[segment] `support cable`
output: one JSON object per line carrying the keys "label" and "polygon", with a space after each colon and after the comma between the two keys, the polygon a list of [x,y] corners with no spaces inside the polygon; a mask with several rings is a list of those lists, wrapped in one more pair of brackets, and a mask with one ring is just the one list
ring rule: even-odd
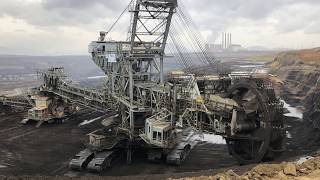
{"label": "support cable", "polygon": [[135,0],[131,0],[130,2],[122,12],[118,18],[116,20],[111,26],[108,30],[107,33],[108,35],[111,30],[112,32],[112,30],[121,18],[130,7],[131,5],[134,1]]}

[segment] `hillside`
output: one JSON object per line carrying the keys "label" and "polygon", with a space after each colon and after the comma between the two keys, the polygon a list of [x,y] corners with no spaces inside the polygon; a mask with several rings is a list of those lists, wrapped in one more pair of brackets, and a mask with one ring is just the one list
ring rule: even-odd
{"label": "hillside", "polygon": [[276,180],[305,180],[318,179],[320,175],[319,162],[320,164],[320,157],[315,157],[317,158],[305,159],[303,158],[297,161],[293,162],[283,162],[280,164],[260,164],[256,166],[250,170],[240,175],[232,170],[226,171],[225,172],[210,176],[203,176],[183,178],[176,179],[170,178],[167,180],[226,180],[247,180],[251,179],[258,180],[271,180],[269,179]]}
{"label": "hillside", "polygon": [[320,48],[316,48],[312,49],[309,49],[297,51],[292,51],[279,53],[273,62],[269,63],[270,73],[277,75],[281,79],[286,83],[282,90],[282,97],[293,105],[298,106],[304,111],[304,119],[314,121],[320,128],[320,113],[318,112],[320,103],[320,88],[319,84],[320,74]]}
{"label": "hillside", "polygon": [[46,69],[52,67],[64,67],[69,74],[74,78],[78,79],[85,78],[91,76],[101,75],[103,73],[99,69],[91,60],[89,56],[27,56],[5,55],[0,55],[0,75],[18,75],[35,74],[38,70],[42,69]]}

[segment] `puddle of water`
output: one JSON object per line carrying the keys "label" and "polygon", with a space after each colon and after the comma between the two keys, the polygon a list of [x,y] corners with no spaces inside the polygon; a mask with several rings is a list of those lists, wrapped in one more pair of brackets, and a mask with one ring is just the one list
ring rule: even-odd
{"label": "puddle of water", "polygon": [[298,108],[291,107],[291,105],[287,103],[283,100],[280,101],[284,103],[284,108],[288,110],[290,112],[285,114],[284,115],[288,117],[293,117],[301,119],[303,118],[303,116],[302,112],[297,109]]}
{"label": "puddle of water", "polygon": [[211,144],[226,144],[226,143],[225,139],[221,136],[212,134],[195,134],[197,135],[193,135],[195,136],[191,138],[196,141],[205,142]]}
{"label": "puddle of water", "polygon": [[221,136],[212,134],[203,134],[203,139],[201,140],[208,142],[206,143],[215,144],[226,144],[226,143],[225,139]]}
{"label": "puddle of water", "polygon": [[99,79],[107,77],[105,76],[94,76],[90,77],[87,77],[87,79]]}
{"label": "puddle of water", "polygon": [[289,139],[293,138],[292,137],[291,133],[288,131],[286,131],[286,137]]}
{"label": "puddle of water", "polygon": [[213,134],[202,133],[198,133],[194,131],[191,130],[188,134],[187,137],[183,138],[186,140],[190,143],[192,150],[198,143],[203,142],[204,142],[208,144],[222,144],[220,145],[226,144],[226,143],[225,139],[221,136]]}
{"label": "puddle of water", "polygon": [[102,117],[98,117],[90,120],[84,120],[81,124],[80,122],[79,126],[83,126],[91,123],[101,119],[102,118],[106,116],[100,116]]}
{"label": "puddle of water", "polygon": [[0,169],[3,168],[7,168],[7,166],[3,165],[0,164]]}
{"label": "puddle of water", "polygon": [[263,65],[258,65],[252,64],[254,65],[241,65],[237,67],[244,68],[256,68],[265,66]]}
{"label": "puddle of water", "polygon": [[295,162],[300,165],[301,164],[307,161],[308,160],[312,159],[315,157],[308,156],[304,156],[302,157]]}

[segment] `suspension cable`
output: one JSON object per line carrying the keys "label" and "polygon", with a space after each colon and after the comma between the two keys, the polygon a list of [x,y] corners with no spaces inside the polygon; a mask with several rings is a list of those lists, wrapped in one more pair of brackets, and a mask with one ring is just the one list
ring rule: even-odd
{"label": "suspension cable", "polygon": [[122,12],[118,18],[116,20],[111,26],[108,30],[107,33],[108,35],[111,30],[112,32],[112,30],[121,18],[130,7],[131,5],[134,1],[135,0],[131,0],[130,2]]}

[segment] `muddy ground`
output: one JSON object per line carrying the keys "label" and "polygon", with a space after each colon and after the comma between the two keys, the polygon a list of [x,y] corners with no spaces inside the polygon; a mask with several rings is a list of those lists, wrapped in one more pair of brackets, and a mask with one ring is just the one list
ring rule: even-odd
{"label": "muddy ground", "polygon": [[78,117],[62,124],[45,124],[39,128],[35,128],[35,124],[21,125],[20,122],[25,116],[25,112],[0,116],[0,152],[0,163],[3,167],[0,170],[0,174],[7,175],[19,174],[28,175],[35,175],[40,174],[55,175],[62,174],[67,166],[68,160],[78,151],[83,147],[81,142],[85,139],[85,134],[93,130],[89,127],[78,129],[78,120],[85,119],[92,115],[87,112],[80,112]]}
{"label": "muddy ground", "polygon": [[[91,175],[87,173],[78,174],[77,172],[70,173],[68,170],[68,163],[73,156],[82,149],[84,149],[84,143],[87,139],[86,134],[100,127],[98,122],[79,127],[78,124],[85,120],[100,116],[100,113],[95,113],[89,114],[87,110],[79,113],[62,124],[43,124],[40,128],[36,128],[34,124],[23,125],[19,124],[20,120],[24,118],[24,113],[10,114],[0,116],[0,166],[0,174],[5,175],[66,175]],[[187,162],[180,166],[168,166],[164,164],[151,164],[147,162],[145,152],[137,152],[132,165],[126,165],[124,160],[117,163],[114,168],[110,169],[101,175],[114,176],[134,175],[145,174],[155,174],[196,171],[233,166],[237,164],[227,153],[226,145],[218,145],[203,143],[198,145],[191,154]]]}
{"label": "muddy ground", "polygon": [[[24,117],[24,113],[9,114],[0,116],[0,174],[8,176],[11,175],[36,175],[47,176],[66,175],[70,176],[93,175],[88,173],[69,172],[68,167],[68,163],[73,156],[82,149],[84,149],[84,143],[87,139],[86,134],[100,127],[99,122],[96,122],[80,127],[77,126],[83,121],[100,116],[101,114],[83,110],[62,124],[45,124],[36,129],[35,124],[22,125],[18,122]],[[159,177],[170,176],[185,176],[187,172],[193,172],[192,175],[202,174],[211,174],[232,167],[236,171],[243,172],[254,165],[240,167],[234,159],[228,155],[226,145],[220,144],[209,144],[201,141],[192,151],[185,163],[180,166],[169,166],[163,163],[157,164],[152,164],[147,161],[145,152],[139,151],[134,158],[132,165],[126,165],[124,160],[120,161],[112,168],[100,175],[105,176],[121,176],[163,174]],[[319,149],[320,145],[320,132],[313,129],[310,124],[297,118],[286,117],[287,129],[289,134],[286,140],[286,150],[275,162],[286,160],[294,159],[300,156],[311,154]]]}

